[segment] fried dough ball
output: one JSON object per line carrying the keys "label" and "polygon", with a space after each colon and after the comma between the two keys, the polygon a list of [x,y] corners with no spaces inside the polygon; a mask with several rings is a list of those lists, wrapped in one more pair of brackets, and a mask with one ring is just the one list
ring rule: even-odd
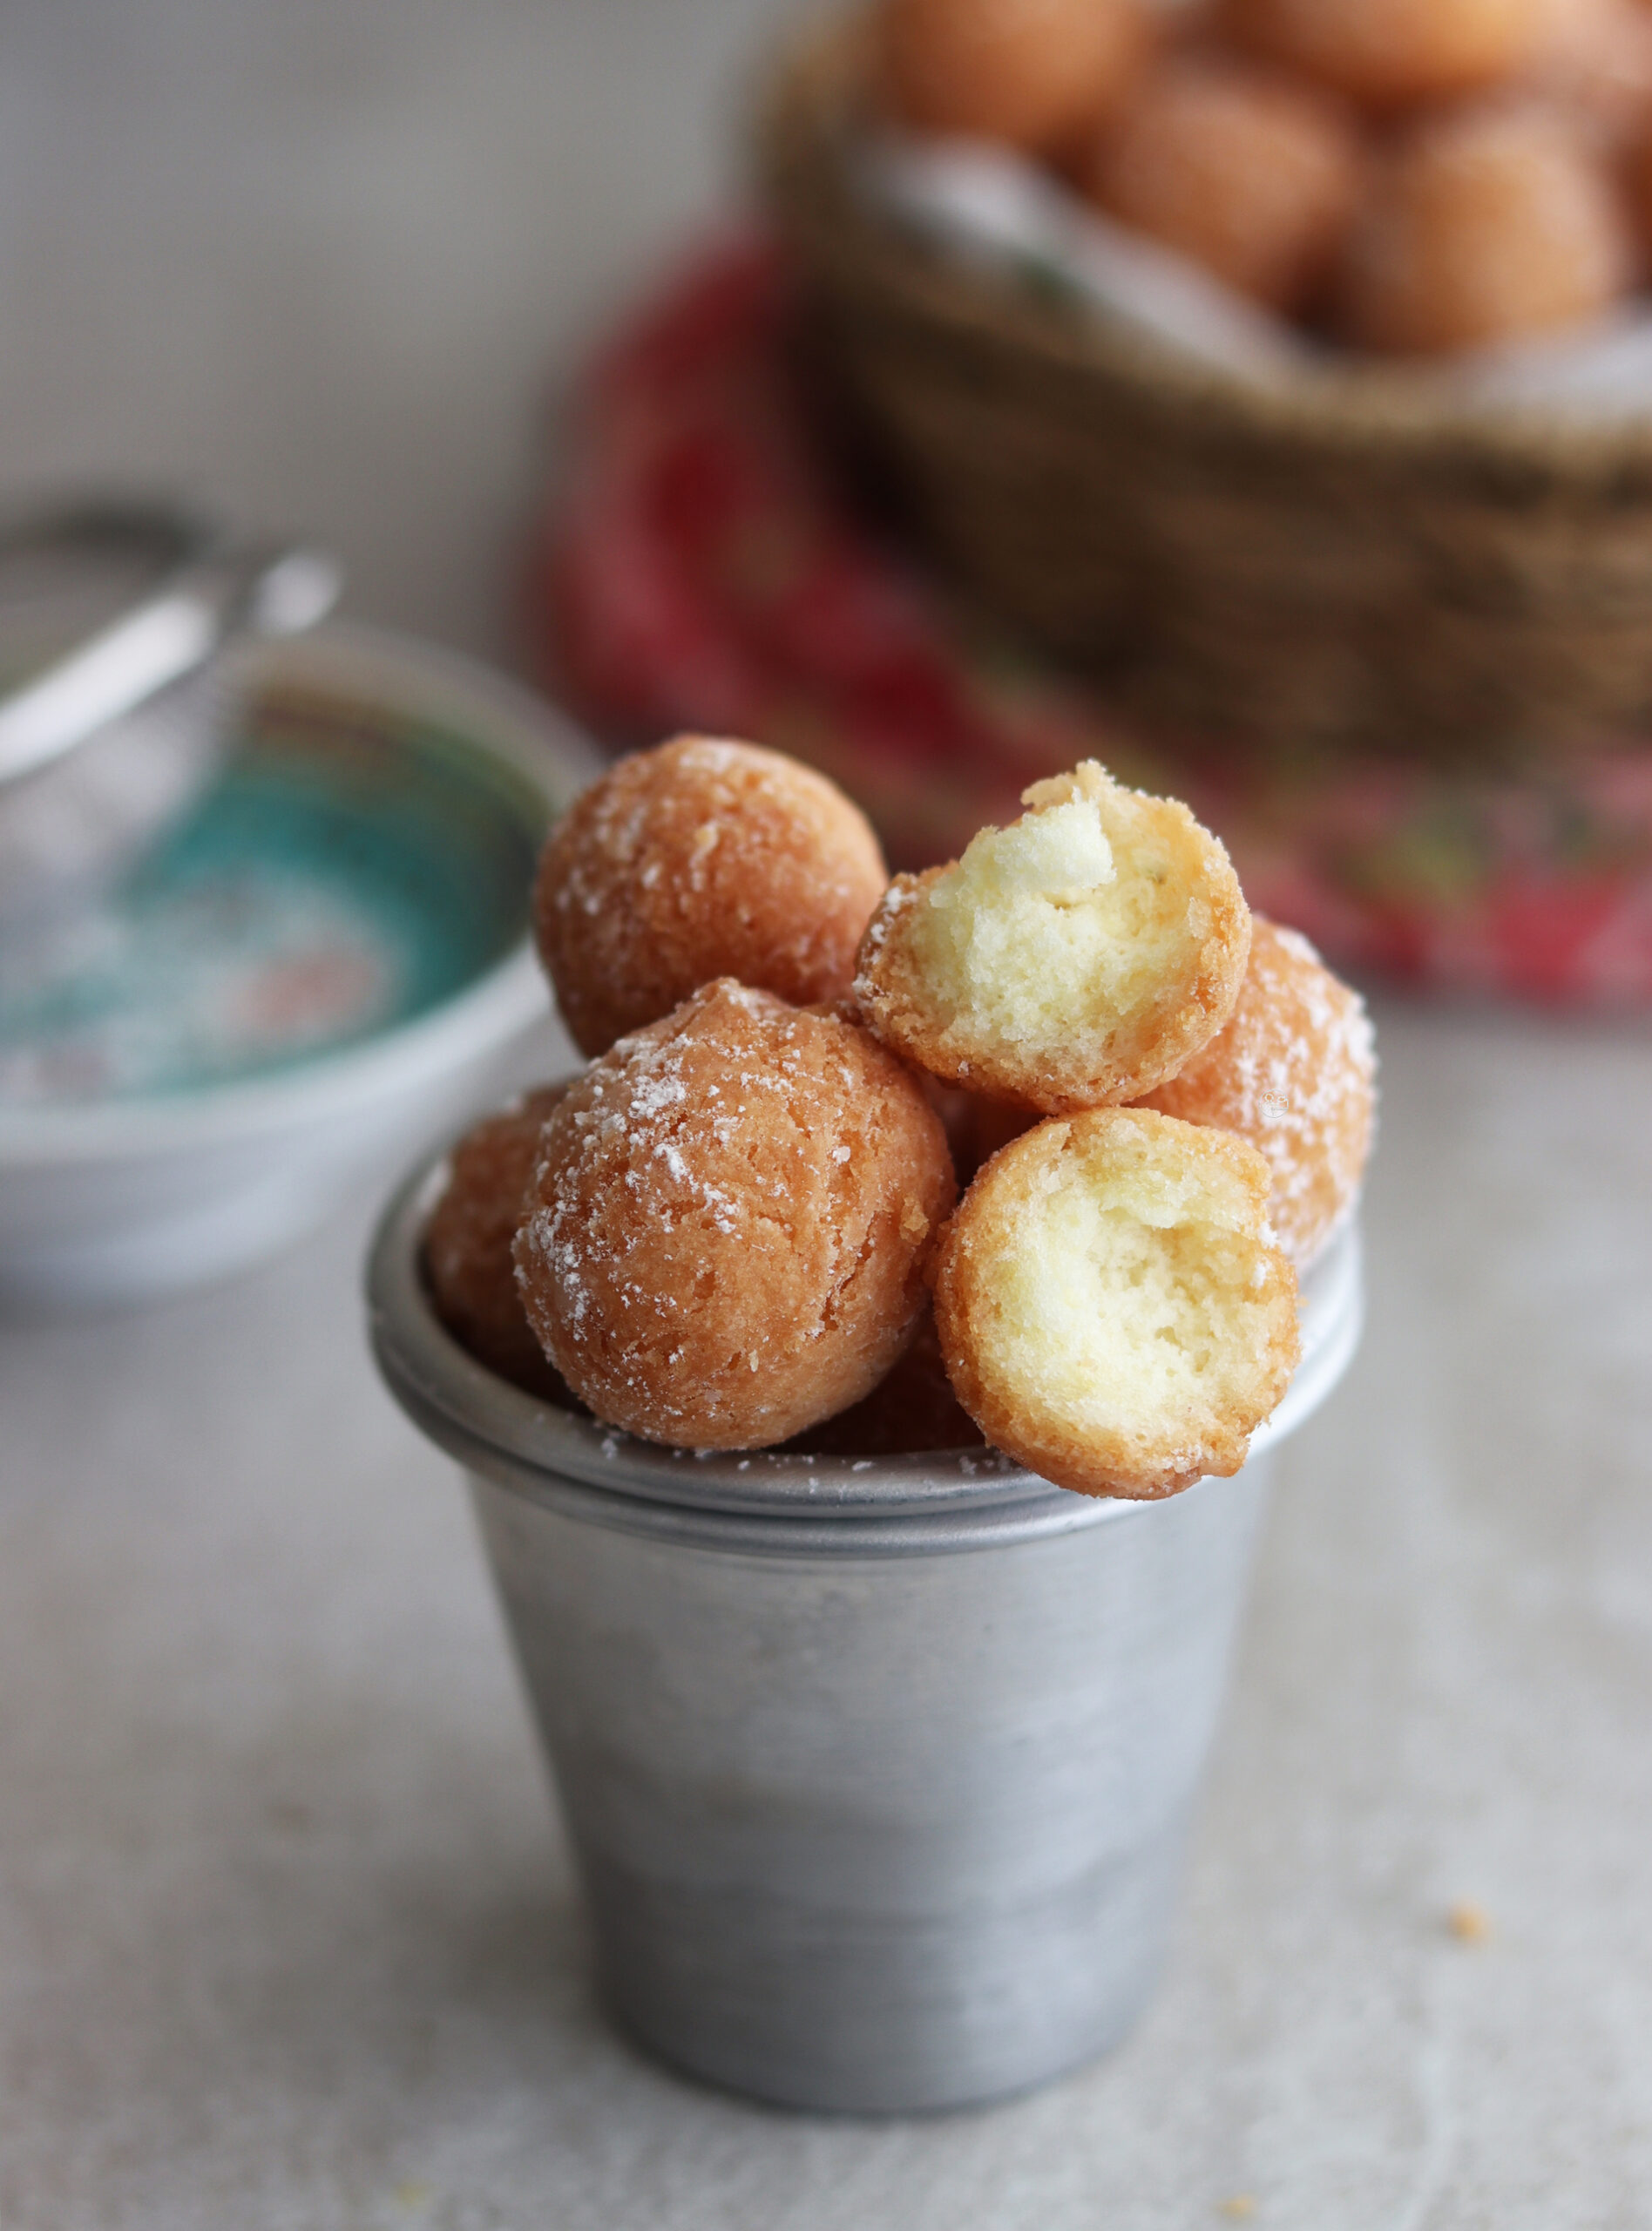
{"label": "fried dough ball", "polygon": [[1652,13],[1638,0],[1548,0],[1548,24],[1528,78],[1531,91],[1563,112],[1608,156],[1636,147],[1652,126]]}
{"label": "fried dough ball", "polygon": [[1145,57],[1151,41],[1151,17],[1141,0],[884,0],[877,23],[877,68],[884,103],[899,120],[920,131],[992,139],[1029,150],[1049,150],[1118,106]]}
{"label": "fried dough ball", "polygon": [[699,990],[664,1020],[620,1041],[572,1086],[547,1123],[515,1251],[518,1289],[539,1342],[597,1417],[653,1441],[707,1448],[751,1449],[784,1440],[865,1396],[897,1360],[923,1312],[926,1262],[956,1190],[944,1133],[920,1083],[857,1025],[831,1014],[801,1011],[725,978]]}
{"label": "fried dough ball", "polygon": [[1225,1023],[1239,993],[1249,944],[1249,916],[1225,850],[1181,804],[1121,787],[1094,762],[1084,762],[1072,773],[1034,784],[1023,795],[1028,810],[1007,828],[981,830],[958,863],[895,879],[865,934],[854,990],[859,1010],[883,1041],[944,1081],[1047,1114],[1138,1098],[1172,1075]]}
{"label": "fried dough ball", "polygon": [[1250,1434],[1279,1402],[1299,1357],[1295,1272],[1266,1232],[1269,1170],[1260,1154],[1236,1136],[1135,1108],[1100,1109],[1043,1123],[1008,1146],[979,1174],[944,1233],[932,1278],[941,1350],[958,1399],[995,1446],[1053,1483],[1084,1494],[1145,1499],[1169,1495],[1209,1474],[1232,1475],[1244,1461]]}
{"label": "fried dough ball", "polygon": [[1300,1272],[1314,1260],[1357,1200],[1374,1128],[1374,1036],[1361,997],[1325,967],[1306,938],[1253,915],[1253,938],[1246,976],[1233,1015],[1220,1034],[1141,1103],[1169,1116],[1233,1132],[1260,1150],[1273,1174],[1269,1214],[1277,1244]]}
{"label": "fried dough ball", "polygon": [[797,1436],[786,1446],[795,1452],[856,1457],[946,1451],[983,1445],[983,1435],[957,1400],[941,1356],[932,1311],[925,1311],[911,1344],[870,1394],[837,1415]]}
{"label": "fried dough ball", "polygon": [[1508,78],[1531,58],[1542,36],[1552,0],[1227,0],[1222,18],[1237,37],[1272,58],[1365,105],[1383,111],[1461,96]]}
{"label": "fried dough ball", "polygon": [[1364,176],[1359,132],[1335,99],[1305,83],[1263,68],[1204,58],[1171,62],[1148,77],[1116,126],[1102,133],[1074,179],[1080,190],[1122,223],[1188,256],[1237,291],[1281,312],[1297,311],[1310,301],[1331,269],[1352,218]]}
{"label": "fried dough ball", "polygon": [[687,736],[624,760],[582,795],[552,831],[542,853],[533,895],[538,945],[571,1035],[587,1056],[603,1053],[620,1035],[659,1019],[699,987],[725,973],[800,1005],[836,998],[848,988],[858,941],[888,877],[881,850],[867,819],[829,780],[782,755],[745,743]]}
{"label": "fried dough ball", "polygon": [[439,1320],[479,1363],[525,1390],[569,1404],[572,1399],[543,1352],[527,1321],[516,1285],[511,1250],[546,1119],[568,1088],[563,1082],[530,1092],[517,1106],[477,1122],[450,1151],[449,1182],[426,1226],[423,1263],[431,1299]]}
{"label": "fried dough ball", "polygon": [[1628,228],[1606,173],[1574,125],[1537,105],[1501,105],[1462,112],[1425,125],[1397,155],[1371,195],[1350,241],[1344,288],[1344,327],[1364,347],[1396,354],[1446,351],[1537,335],[1591,317],[1607,309],[1631,281],[1635,260]]}

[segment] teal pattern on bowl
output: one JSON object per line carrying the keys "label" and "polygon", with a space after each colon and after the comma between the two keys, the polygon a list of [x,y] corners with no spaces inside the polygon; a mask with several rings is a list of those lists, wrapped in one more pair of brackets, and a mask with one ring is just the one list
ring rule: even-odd
{"label": "teal pattern on bowl", "polygon": [[503,759],[452,729],[379,704],[288,683],[267,685],[243,709],[244,745],[193,817],[108,902],[26,950],[0,953],[0,1103],[38,1109],[181,1094],[281,1072],[350,1047],[430,1012],[505,960],[519,943],[546,809],[532,784]]}

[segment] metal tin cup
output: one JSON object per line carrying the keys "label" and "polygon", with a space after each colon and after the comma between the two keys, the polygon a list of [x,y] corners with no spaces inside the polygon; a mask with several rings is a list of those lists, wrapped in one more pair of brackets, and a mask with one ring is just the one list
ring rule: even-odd
{"label": "metal tin cup", "polygon": [[369,1268],[374,1347],[391,1391],[418,1425],[463,1464],[582,1869],[607,1998],[620,2024],[660,2056],[702,2078],[763,2099],[813,2110],[893,2114],[958,2107],[1028,2089],[1107,2050],[1127,2034],[1153,1990],[1165,1952],[1190,1818],[1219,1714],[1275,1446],[1324,1399],[1357,1345],[1362,1302],[1357,1231],[1346,1230],[1303,1285],[1303,1362],[1242,1473],[1153,1504],[1094,1501],[1058,1490],[989,1451],[863,1460],[663,1451],[532,1400],[475,1365],[436,1323],[421,1280],[420,1236],[444,1170],[416,1177],[386,1212]]}

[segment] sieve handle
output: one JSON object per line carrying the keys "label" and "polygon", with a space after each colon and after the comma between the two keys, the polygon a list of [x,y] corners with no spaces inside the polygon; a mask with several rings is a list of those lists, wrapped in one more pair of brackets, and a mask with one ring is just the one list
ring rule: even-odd
{"label": "sieve handle", "polygon": [[30,775],[68,754],[91,736],[204,665],[227,641],[246,631],[267,636],[301,634],[322,619],[335,602],[341,586],[340,568],[330,556],[301,545],[229,546],[194,559],[170,576],[154,593],[112,621],[0,703],[0,784]]}

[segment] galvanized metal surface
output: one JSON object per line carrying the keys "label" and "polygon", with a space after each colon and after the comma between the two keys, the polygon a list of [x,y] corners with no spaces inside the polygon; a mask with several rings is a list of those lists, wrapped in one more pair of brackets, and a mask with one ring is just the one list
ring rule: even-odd
{"label": "galvanized metal surface", "polygon": [[1158,1972],[1179,1875],[1185,1825],[1215,1723],[1263,1491],[1252,1472],[1125,1518],[967,1555],[881,1556],[856,1541],[807,1556],[721,1546],[722,1520],[707,1519],[699,1545],[595,1525],[478,1478],[476,1507],[581,1861],[612,2006],[639,2038],[690,2071],[750,2094],[816,2109],[891,2112],[950,2107],[1024,2089],[1112,2045],[1133,2023]]}

